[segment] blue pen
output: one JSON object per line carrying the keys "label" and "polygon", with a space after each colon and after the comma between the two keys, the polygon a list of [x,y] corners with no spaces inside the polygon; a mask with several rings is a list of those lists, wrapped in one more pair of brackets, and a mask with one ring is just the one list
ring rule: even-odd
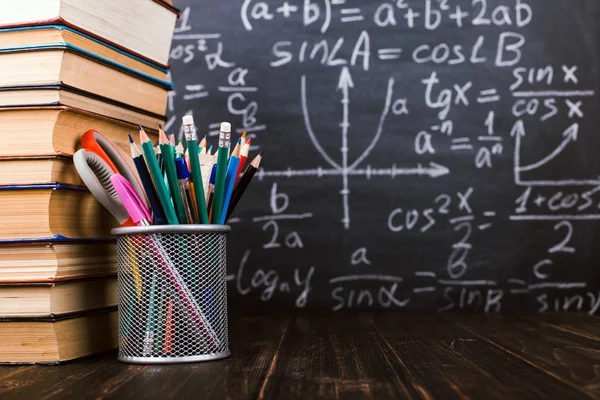
{"label": "blue pen", "polygon": [[200,223],[200,219],[196,211],[195,202],[192,196],[192,192],[189,181],[190,176],[190,172],[188,169],[186,161],[183,157],[175,159],[175,161],[179,186],[182,198],[182,202],[187,223],[194,224]]}
{"label": "blue pen", "polygon": [[130,144],[133,160],[145,192],[153,212],[153,215],[158,225],[166,224],[166,218],[154,187],[153,183],[142,154],[139,148],[135,143],[130,134],[129,137]]}
{"label": "blue pen", "polygon": [[224,224],[226,218],[227,212],[229,205],[238,168],[240,159],[239,156],[239,146],[236,147],[230,158],[229,165],[227,171],[225,183],[225,193],[222,211],[219,222],[220,224]]}
{"label": "blue pen", "polygon": [[[210,213],[212,216],[212,204],[214,192],[214,188],[216,177],[216,170],[217,166],[216,162],[213,166],[210,176],[208,188],[209,196],[207,207],[209,211],[209,215]],[[210,216],[208,220],[211,220]]]}

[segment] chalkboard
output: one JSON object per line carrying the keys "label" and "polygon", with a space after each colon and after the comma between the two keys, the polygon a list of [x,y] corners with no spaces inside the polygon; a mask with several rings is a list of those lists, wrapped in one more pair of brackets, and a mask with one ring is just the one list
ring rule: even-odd
{"label": "chalkboard", "polygon": [[232,231],[228,239],[228,271],[230,306],[250,311],[269,312],[278,309],[311,308],[337,311],[377,309],[452,312],[457,310],[494,313],[570,311],[596,313],[600,306],[600,125],[600,2],[592,0],[396,0],[392,1],[324,0],[257,1],[175,0],[182,13],[176,28],[170,58],[174,88],[169,101],[167,130],[182,137],[181,116],[193,113],[198,131],[216,146],[219,122],[230,121],[238,135],[245,131],[253,138],[251,157],[264,149],[263,165],[231,221]]}

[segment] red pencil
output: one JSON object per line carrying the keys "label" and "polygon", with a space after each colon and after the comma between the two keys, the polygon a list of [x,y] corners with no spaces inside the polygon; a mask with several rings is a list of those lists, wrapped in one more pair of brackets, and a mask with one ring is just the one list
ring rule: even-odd
{"label": "red pencil", "polygon": [[240,158],[239,165],[234,183],[234,185],[236,184],[247,159],[249,152],[250,146],[252,139],[253,138],[249,138],[243,146],[240,152]]}
{"label": "red pencil", "polygon": [[174,342],[174,326],[173,303],[171,299],[168,299],[168,303],[167,310],[165,326],[165,333],[163,345],[163,354],[171,354],[173,350]]}

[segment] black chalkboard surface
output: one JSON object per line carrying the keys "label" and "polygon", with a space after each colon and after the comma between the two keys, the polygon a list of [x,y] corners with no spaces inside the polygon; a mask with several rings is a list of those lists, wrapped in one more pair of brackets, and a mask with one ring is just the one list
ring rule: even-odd
{"label": "black chalkboard surface", "polygon": [[193,113],[198,131],[216,146],[219,122],[230,121],[238,135],[245,131],[253,138],[251,156],[265,150],[260,170],[234,216],[228,243],[228,270],[230,306],[263,313],[274,309],[319,308],[328,310],[381,309],[424,311],[518,312],[578,311],[596,313],[600,307],[600,101],[600,3],[592,0],[396,0],[392,1],[324,0],[256,1],[174,0],[182,12],[173,41],[170,59],[175,90],[171,93],[167,130],[181,136],[181,116]]}

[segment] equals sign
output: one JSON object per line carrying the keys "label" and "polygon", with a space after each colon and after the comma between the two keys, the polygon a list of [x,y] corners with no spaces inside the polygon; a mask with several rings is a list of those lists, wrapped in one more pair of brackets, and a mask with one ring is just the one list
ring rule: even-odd
{"label": "equals sign", "polygon": [[379,49],[378,52],[378,58],[381,60],[387,60],[398,59],[402,53],[402,49],[400,48],[388,48],[384,49]]}
{"label": "equals sign", "polygon": [[220,132],[220,122],[216,122],[218,123],[212,123],[208,125],[209,129],[208,136],[210,137],[214,136],[218,136]]}
{"label": "equals sign", "polygon": [[477,102],[480,104],[490,103],[499,101],[500,97],[496,89],[490,89],[488,90],[484,90],[479,93],[479,97],[477,98]]}
{"label": "equals sign", "polygon": [[473,150],[473,146],[468,142],[470,142],[470,138],[457,138],[452,140],[452,143],[451,150],[455,151],[462,150]]}
{"label": "equals sign", "polygon": [[186,91],[190,92],[192,93],[188,93],[184,94],[183,99],[186,100],[190,100],[202,98],[206,97],[210,94],[208,92],[203,89],[205,89],[204,85],[200,84],[195,84],[193,85],[186,85],[185,87]]}
{"label": "equals sign", "polygon": [[[479,225],[478,228],[480,231],[486,230],[492,227],[492,223],[487,223],[485,224]],[[483,213],[484,217],[491,218],[495,217],[496,216],[496,212],[492,211],[487,211]]]}
{"label": "equals sign", "polygon": [[342,14],[341,21],[341,22],[345,23],[346,22],[353,22],[362,21],[365,17],[359,14],[361,14],[361,9],[359,8],[345,8],[340,10],[341,14]]}

